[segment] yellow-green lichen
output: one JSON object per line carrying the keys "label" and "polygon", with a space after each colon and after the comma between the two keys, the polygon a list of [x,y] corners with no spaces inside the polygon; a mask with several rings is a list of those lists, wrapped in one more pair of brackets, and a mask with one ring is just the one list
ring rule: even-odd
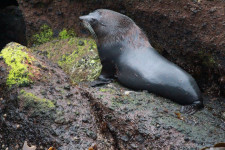
{"label": "yellow-green lichen", "polygon": [[21,90],[19,95],[19,99],[23,100],[23,107],[31,110],[32,112],[37,114],[40,113],[49,111],[55,108],[55,104],[50,100],[49,99],[41,98],[32,93],[26,92],[25,90]]}
{"label": "yellow-green lichen", "polygon": [[68,39],[76,36],[75,32],[71,30],[68,30],[68,31],[65,29],[63,29],[59,34],[59,38],[62,39]]}
{"label": "yellow-green lichen", "polygon": [[34,35],[33,36],[33,43],[36,44],[41,44],[51,41],[53,38],[53,32],[51,28],[47,25],[43,25],[42,27],[41,25],[40,32]]}
{"label": "yellow-green lichen", "polygon": [[112,94],[117,92],[113,89],[109,88],[100,88],[99,91],[104,92],[110,92]]}
{"label": "yellow-green lichen", "polygon": [[60,31],[58,37],[53,38],[53,31],[48,25],[44,25],[42,26],[41,26],[39,31],[38,33],[33,35],[32,42],[34,44],[38,45],[51,41],[55,39],[68,39],[76,36],[75,32],[72,30],[63,29],[61,32]]}
{"label": "yellow-green lichen", "polygon": [[21,86],[25,86],[31,83],[33,81],[28,77],[32,76],[32,72],[31,74],[28,69],[28,64],[31,64],[34,59],[35,58],[30,57],[26,51],[28,51],[28,49],[24,46],[21,45],[17,43],[11,42],[13,43],[10,43],[1,51],[0,56],[2,56],[3,57],[5,62],[10,68],[9,74],[7,78],[7,84],[10,88],[13,85]]}

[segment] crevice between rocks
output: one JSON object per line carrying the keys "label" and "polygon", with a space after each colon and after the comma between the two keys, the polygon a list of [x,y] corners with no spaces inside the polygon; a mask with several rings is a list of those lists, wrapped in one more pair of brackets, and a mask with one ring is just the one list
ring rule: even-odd
{"label": "crevice between rocks", "polygon": [[85,90],[81,90],[82,96],[85,96],[83,97],[88,98],[90,103],[91,109],[93,113],[96,118],[95,119],[97,120],[98,126],[102,134],[108,138],[109,141],[111,137],[113,140],[113,144],[112,144],[115,150],[119,150],[121,149],[119,145],[119,139],[117,137],[117,133],[113,130],[112,129],[104,118],[104,113],[106,112],[112,114],[112,112],[103,106],[101,103],[97,102],[96,98],[93,97],[89,92]]}
{"label": "crevice between rocks", "polygon": [[[140,132],[138,126],[137,127],[138,122],[131,121],[127,121],[124,117],[123,115],[115,114],[117,112],[115,112],[106,106],[105,106],[96,98],[89,92],[86,90],[82,89],[81,92],[82,96],[89,99],[90,104],[92,111],[96,118],[97,122],[102,134],[108,139],[112,138],[113,140],[113,146],[115,150],[130,149],[136,149],[131,146],[135,145],[139,148],[145,149],[146,143],[147,145],[155,140],[151,137],[151,133],[146,135]],[[144,140],[141,142],[137,140],[137,136],[138,137],[142,136]],[[115,117],[118,116],[120,117]]]}

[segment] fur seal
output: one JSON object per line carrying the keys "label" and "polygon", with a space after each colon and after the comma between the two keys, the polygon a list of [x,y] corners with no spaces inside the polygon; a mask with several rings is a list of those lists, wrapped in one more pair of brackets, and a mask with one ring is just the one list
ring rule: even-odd
{"label": "fur seal", "polygon": [[197,84],[193,77],[185,71],[159,54],[150,44],[147,37],[141,29],[136,25],[132,19],[124,15],[114,11],[105,9],[99,9],[87,15],[78,17],[83,21],[84,25],[95,37],[102,66],[102,71],[95,85],[109,83],[113,79],[117,79],[122,85],[135,90],[147,90],[150,92],[172,100],[182,105],[189,105],[188,110],[195,108],[195,110],[198,109],[203,108],[203,101],[201,93]]}

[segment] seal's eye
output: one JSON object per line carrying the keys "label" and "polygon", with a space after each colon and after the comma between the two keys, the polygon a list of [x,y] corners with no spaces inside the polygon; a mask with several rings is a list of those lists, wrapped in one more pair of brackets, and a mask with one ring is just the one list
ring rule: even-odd
{"label": "seal's eye", "polygon": [[92,23],[90,24],[96,24],[97,23],[97,19],[93,18],[92,18],[90,22]]}

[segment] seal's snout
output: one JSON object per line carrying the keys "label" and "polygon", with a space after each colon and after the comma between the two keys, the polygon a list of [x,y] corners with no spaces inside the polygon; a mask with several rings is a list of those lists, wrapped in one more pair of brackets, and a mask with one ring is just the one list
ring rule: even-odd
{"label": "seal's snout", "polygon": [[91,22],[99,20],[100,17],[98,13],[96,12],[92,13],[91,13],[87,15],[81,16],[79,18],[80,20],[85,21],[90,23]]}
{"label": "seal's snout", "polygon": [[89,18],[86,16],[80,16],[79,19],[82,20],[87,20]]}
{"label": "seal's snout", "polygon": [[89,15],[84,15],[86,16],[80,16],[79,19],[83,21],[90,22],[95,19],[93,16]]}

